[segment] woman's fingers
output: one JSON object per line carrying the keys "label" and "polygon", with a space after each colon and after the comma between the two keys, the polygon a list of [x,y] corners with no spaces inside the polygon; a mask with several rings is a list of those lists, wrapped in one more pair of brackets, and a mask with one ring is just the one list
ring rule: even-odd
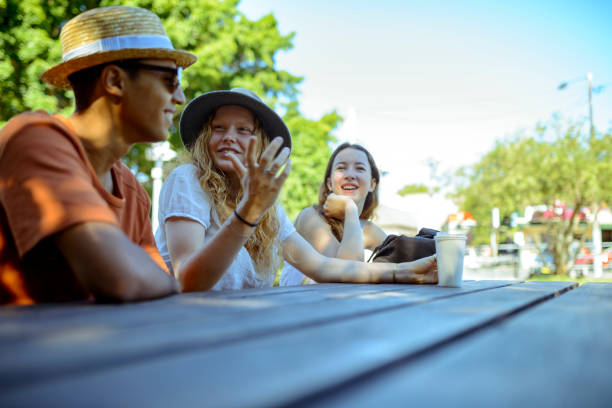
{"label": "woman's fingers", "polygon": [[279,182],[281,187],[290,173],[291,169],[292,163],[290,159],[288,159],[287,158],[285,167],[281,173],[276,177],[278,184]]}
{"label": "woman's fingers", "polygon": [[277,157],[273,160],[270,166],[267,170],[272,176],[276,176],[277,172],[288,159],[289,158],[290,150],[288,147],[284,147],[280,152]]}
{"label": "woman's fingers", "polygon": [[248,141],[247,148],[247,165],[249,169],[254,169],[257,161],[256,144],[257,146],[257,137],[255,136],[251,136]]}
{"label": "woman's fingers", "polygon": [[275,137],[262,154],[259,160],[259,165],[263,171],[269,171],[269,168],[273,162],[274,158],[279,150],[283,143],[283,139],[280,137]]}
{"label": "woman's fingers", "polygon": [[437,265],[436,256],[434,255],[428,257],[422,258],[409,262],[400,263],[400,269],[404,272],[409,272],[406,274],[401,274],[397,276],[398,282],[413,283],[419,283],[434,284],[438,283]]}
{"label": "woman's fingers", "polygon": [[241,181],[246,174],[248,170],[247,169],[239,159],[232,153],[231,153],[227,156],[229,157],[238,176]]}

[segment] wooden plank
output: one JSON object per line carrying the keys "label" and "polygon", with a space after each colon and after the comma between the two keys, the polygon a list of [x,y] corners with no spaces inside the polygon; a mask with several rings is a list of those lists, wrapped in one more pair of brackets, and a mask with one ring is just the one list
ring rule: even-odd
{"label": "wooden plank", "polygon": [[[203,306],[206,302],[198,302],[197,299],[218,298],[229,299],[252,298],[267,296],[284,296],[301,293],[309,293],[313,291],[312,286],[294,286],[292,287],[279,287],[271,288],[200,292],[186,293],[155,300],[125,304],[93,304],[81,302],[57,304],[47,304],[31,306],[7,306],[0,308],[0,320],[9,319],[15,319],[22,317],[37,325],[46,323],[55,319],[60,320],[59,325],[68,322],[73,318],[78,319],[90,319],[99,316],[105,317],[115,311],[124,315],[131,312],[139,313],[143,309],[149,310],[156,309],[168,310],[169,305]],[[364,287],[366,291],[391,290],[391,285],[326,284],[325,284],[321,284],[316,286],[319,292],[326,292],[333,293],[353,290],[358,293],[358,288]]]}
{"label": "wooden plank", "polygon": [[294,293],[282,292],[278,294],[266,290],[244,290],[252,295],[247,298],[239,291],[190,293],[154,301],[120,305],[83,305],[73,306],[47,305],[31,307],[10,307],[0,310],[0,320],[4,323],[0,328],[0,346],[51,333],[81,328],[85,325],[99,324],[114,328],[129,328],[167,322],[187,321],[193,319],[200,323],[213,316],[231,318],[236,314],[258,312],[267,309],[275,309],[300,304],[342,299],[368,297],[368,295],[395,297],[399,294],[426,299],[459,294],[516,283],[521,281],[473,281],[465,283],[462,289],[445,288],[441,290],[431,285],[346,285],[342,284],[312,285]]}
{"label": "wooden plank", "polygon": [[[5,390],[3,397],[7,403],[22,404],[53,400],[64,405],[94,404],[101,406],[115,405],[182,406],[273,406],[293,403],[311,395],[335,388],[396,361],[419,355],[469,333],[479,330],[509,315],[538,303],[574,286],[566,282],[548,282],[541,284],[527,283],[445,298],[432,302],[419,303],[410,307],[396,308],[312,326],[303,326],[271,336],[254,337],[250,340],[183,353],[159,355],[146,361],[108,367],[69,377],[54,376],[52,380],[36,383],[29,387],[20,386]],[[233,323],[239,325],[245,322],[239,319]],[[428,390],[435,389],[432,382]]]}
{"label": "wooden plank", "polygon": [[295,305],[342,299],[361,298],[371,296],[410,297],[412,302],[417,299],[425,300],[438,298],[442,296],[451,296],[522,282],[520,281],[470,281],[465,283],[463,288],[438,288],[432,285],[353,285],[335,284],[311,285],[299,291],[275,293],[269,289],[247,290],[252,296],[247,298],[240,291],[188,293],[154,301],[120,305],[46,305],[39,307],[10,307],[5,310],[0,309],[0,321],[4,322],[0,327],[0,350],[16,343],[21,343],[38,338],[60,336],[72,332],[80,333],[90,328],[102,327],[106,330],[130,329],[152,325],[157,326],[164,323],[176,324],[179,322],[205,324],[208,320],[219,321],[230,321],[238,315],[263,312]]}
{"label": "wooden plank", "polygon": [[[184,316],[176,321],[143,324],[138,321],[138,315],[129,315],[127,321],[119,325],[117,321],[122,317],[116,306],[106,320],[80,323],[75,326],[46,326],[49,330],[42,332],[35,327],[33,336],[16,338],[8,336],[0,336],[0,384],[12,387],[44,380],[50,376],[67,375],[89,370],[91,366],[104,367],[141,361],[159,356],[185,353],[201,349],[210,349],[266,336],[273,336],[299,328],[327,324],[393,309],[409,307],[422,303],[508,285],[505,281],[466,282],[463,288],[440,288],[430,285],[364,285],[340,288],[332,292],[316,290],[308,295],[319,302],[288,304],[263,310],[245,307],[240,314],[224,305],[226,301],[242,304],[242,299],[223,299],[218,311],[214,309],[214,304],[206,304],[204,310],[189,311],[190,319]],[[150,310],[138,308],[143,320],[150,319]]]}
{"label": "wooden plank", "polygon": [[320,398],[308,401],[308,406],[335,407],[403,406],[408,401],[416,406],[442,406],[465,407],[480,406],[513,407],[529,406],[546,407],[612,407],[612,283],[586,283],[577,289],[535,307],[494,327],[481,331],[475,336],[463,339],[420,359],[408,360],[381,374],[356,381]]}
{"label": "wooden plank", "polygon": [[[30,337],[47,328],[54,330],[95,322],[110,323],[119,327],[129,327],[150,323],[157,324],[165,319],[173,321],[191,316],[201,318],[203,314],[231,312],[244,310],[272,308],[295,304],[314,302],[330,298],[352,297],[370,293],[405,291],[422,291],[420,285],[383,284],[379,285],[339,284],[321,284],[293,287],[201,292],[181,294],[157,300],[127,304],[51,304],[26,307],[8,307],[0,308],[0,320],[9,323],[0,327],[0,340],[21,334],[25,337]],[[465,284],[469,291],[476,285],[488,284],[486,280],[476,284],[472,281]],[[500,285],[516,283],[520,281],[497,281]]]}
{"label": "wooden plank", "polygon": [[[155,325],[165,322],[175,323],[182,321],[194,320],[201,324],[210,317],[231,319],[237,313],[248,313],[295,304],[312,303],[327,299],[353,297],[371,293],[421,290],[416,285],[365,285],[323,284],[316,285],[282,288],[250,289],[233,291],[188,293],[157,300],[127,304],[93,305],[95,304],[39,305],[32,307],[14,307],[0,308],[0,321],[5,322],[0,327],[0,349],[12,343],[40,337],[52,336],[56,333],[81,332],[84,328],[99,325],[109,329],[129,329],[150,324]],[[468,290],[473,289],[472,285],[466,284]],[[499,285],[511,283],[503,281]]]}

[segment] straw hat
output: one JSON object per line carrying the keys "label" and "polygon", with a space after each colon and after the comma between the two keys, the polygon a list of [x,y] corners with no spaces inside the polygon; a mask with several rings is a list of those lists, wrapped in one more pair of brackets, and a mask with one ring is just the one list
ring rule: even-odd
{"label": "straw hat", "polygon": [[141,8],[122,6],[107,7],[91,9],[71,19],[62,29],[60,36],[63,54],[62,58],[63,62],[52,67],[42,74],[42,80],[59,88],[70,89],[70,84],[66,78],[72,73],[104,63],[125,59],[138,58],[155,58],[172,60],[180,67],[184,68],[194,63],[198,57],[188,52],[179,50],[175,50],[163,27],[161,21],[157,15],[147,10]]}
{"label": "straw hat", "polygon": [[219,107],[227,105],[237,105],[249,109],[260,120],[267,135],[270,140],[278,136],[282,137],[284,141],[282,145],[291,148],[291,135],[286,125],[279,115],[266,105],[253,91],[243,88],[236,87],[229,90],[221,90],[208,92],[197,97],[190,101],[183,111],[180,121],[180,135],[185,148],[190,149],[200,134],[203,127],[208,119]]}

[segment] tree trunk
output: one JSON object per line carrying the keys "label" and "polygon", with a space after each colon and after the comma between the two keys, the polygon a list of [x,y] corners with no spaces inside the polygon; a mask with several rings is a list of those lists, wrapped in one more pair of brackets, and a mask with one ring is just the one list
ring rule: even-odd
{"label": "tree trunk", "polygon": [[[549,235],[552,240],[551,245],[555,269],[555,273],[559,275],[567,276],[573,265],[575,257],[571,257],[571,246],[574,240],[574,235],[580,220],[580,213],[583,201],[579,200],[575,203],[573,212],[571,216],[568,220],[564,219],[562,214],[557,218],[551,220],[551,225],[549,229],[550,235]],[[585,241],[581,238],[581,244]]]}

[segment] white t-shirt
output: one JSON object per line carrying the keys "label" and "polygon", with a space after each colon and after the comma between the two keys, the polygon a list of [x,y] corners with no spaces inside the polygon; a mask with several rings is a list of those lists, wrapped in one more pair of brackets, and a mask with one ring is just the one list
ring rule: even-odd
{"label": "white t-shirt", "polygon": [[306,284],[312,284],[316,282],[306,276],[300,271],[287,262],[285,260],[281,273],[279,285],[282,286],[290,286]]}
{"label": "white t-shirt", "polygon": [[[159,226],[155,234],[156,243],[164,260],[172,272],[170,258],[166,242],[165,227],[166,220],[171,217],[184,217],[198,222],[206,229],[205,242],[211,239],[220,228],[221,223],[216,212],[211,205],[212,201],[206,192],[202,190],[197,174],[197,168],[191,164],[186,164],[180,166],[173,171],[165,181],[160,194],[158,218]],[[275,271],[271,271],[266,277],[259,276],[255,269],[251,258],[246,248],[242,247],[231,265],[221,279],[214,285],[213,290],[238,289],[256,287],[269,287],[273,285]],[[276,237],[279,244],[295,232],[295,228],[280,205],[276,205],[279,224],[279,230]]]}

